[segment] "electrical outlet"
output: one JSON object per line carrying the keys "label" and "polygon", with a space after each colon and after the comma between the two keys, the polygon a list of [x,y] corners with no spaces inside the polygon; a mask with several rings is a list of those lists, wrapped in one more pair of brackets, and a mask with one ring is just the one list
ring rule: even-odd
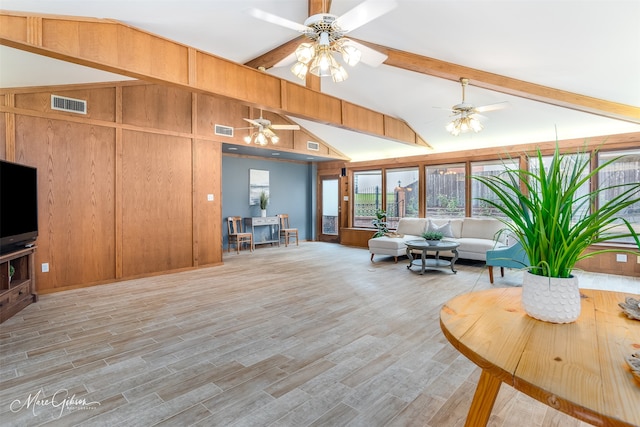
{"label": "electrical outlet", "polygon": [[207,200],[210,201],[214,201],[214,195],[212,194],[208,194],[207,196]]}
{"label": "electrical outlet", "polygon": [[637,256],[637,264],[640,264],[640,256]]}
{"label": "electrical outlet", "polygon": [[627,262],[627,255],[625,254],[616,254],[616,261],[619,262]]}
{"label": "electrical outlet", "polygon": [[44,273],[49,272],[49,264],[47,263],[42,263],[42,272]]}

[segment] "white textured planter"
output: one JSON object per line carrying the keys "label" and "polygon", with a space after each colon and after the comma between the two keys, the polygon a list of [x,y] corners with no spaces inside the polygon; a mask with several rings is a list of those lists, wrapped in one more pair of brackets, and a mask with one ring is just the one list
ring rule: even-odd
{"label": "white textured planter", "polygon": [[555,323],[567,323],[574,322],[579,317],[581,309],[581,301],[577,277],[565,278],[552,278],[540,276],[525,272],[523,278],[522,304],[527,314],[537,319]]}
{"label": "white textured planter", "polygon": [[261,217],[265,217],[267,216],[267,212],[266,209],[261,209]]}

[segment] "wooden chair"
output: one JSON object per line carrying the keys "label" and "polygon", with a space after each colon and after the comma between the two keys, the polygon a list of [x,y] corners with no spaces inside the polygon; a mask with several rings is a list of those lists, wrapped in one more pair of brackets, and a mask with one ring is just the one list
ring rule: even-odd
{"label": "wooden chair", "polygon": [[250,246],[250,250],[253,251],[254,247],[253,236],[251,232],[243,232],[242,223],[242,217],[236,216],[227,218],[228,238],[228,252],[230,252],[230,247],[232,243],[235,243],[237,252],[238,254],[243,243],[248,243]]}
{"label": "wooden chair", "polygon": [[291,237],[295,236],[296,242],[297,247],[298,245],[298,228],[291,228],[289,224],[289,214],[279,214],[278,216],[280,220],[280,238],[284,237],[285,241],[285,246],[288,246]]}

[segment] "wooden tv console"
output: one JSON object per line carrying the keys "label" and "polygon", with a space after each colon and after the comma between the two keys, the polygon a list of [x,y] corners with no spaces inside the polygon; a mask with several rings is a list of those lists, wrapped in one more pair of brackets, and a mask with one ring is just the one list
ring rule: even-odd
{"label": "wooden tv console", "polygon": [[[36,292],[35,281],[35,270],[34,257],[36,246],[0,255],[0,323],[11,317],[33,302],[36,302],[38,297]],[[15,270],[14,275],[10,278],[10,266],[13,266]]]}

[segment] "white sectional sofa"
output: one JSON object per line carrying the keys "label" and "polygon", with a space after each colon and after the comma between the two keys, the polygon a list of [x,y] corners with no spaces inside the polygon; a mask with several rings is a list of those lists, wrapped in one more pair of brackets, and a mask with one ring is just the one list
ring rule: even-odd
{"label": "white sectional sofa", "polygon": [[[398,237],[383,236],[369,239],[368,244],[372,262],[375,255],[382,255],[393,256],[397,263],[398,256],[406,255],[406,247],[405,242],[411,240],[422,239],[421,234],[428,230],[431,220],[431,228],[437,228],[445,234],[444,240],[450,240],[461,243],[457,250],[460,258],[475,260],[486,261],[486,251],[505,244],[506,233],[504,233],[496,240],[501,229],[505,228],[504,224],[495,218],[466,217],[445,219],[441,218],[401,218],[396,231]],[[444,252],[439,255],[446,256],[454,254]]]}

